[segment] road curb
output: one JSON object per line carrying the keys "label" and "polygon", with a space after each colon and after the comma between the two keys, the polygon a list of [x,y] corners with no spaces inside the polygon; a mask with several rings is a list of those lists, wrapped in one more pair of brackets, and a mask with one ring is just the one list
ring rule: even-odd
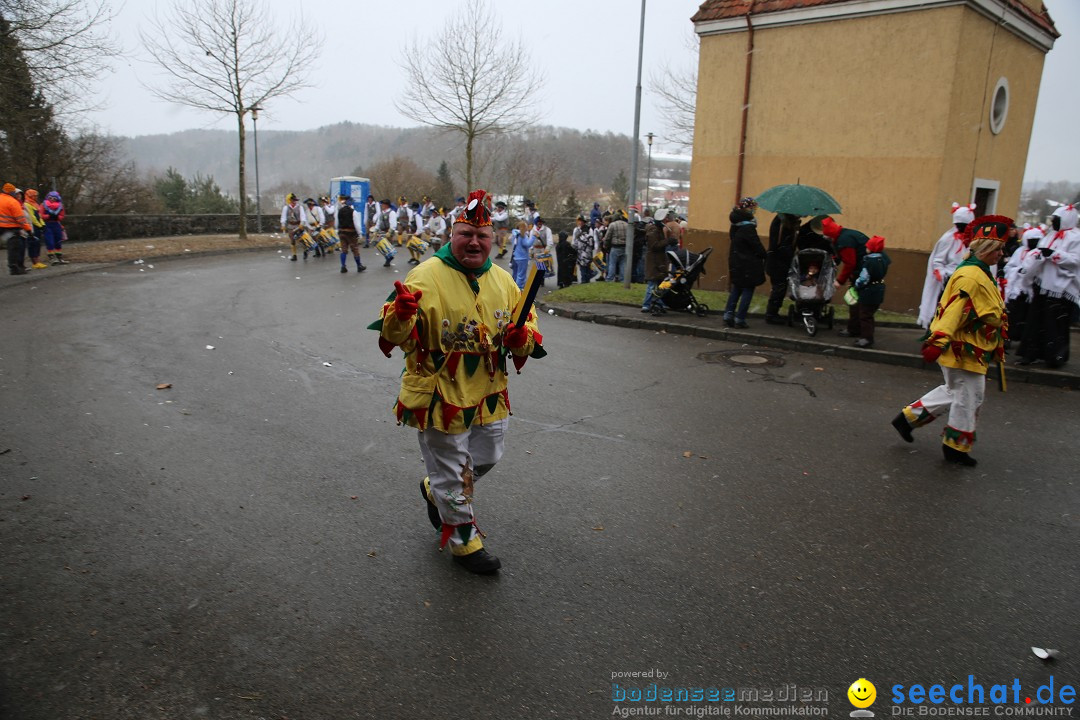
{"label": "road curb", "polygon": [[[641,318],[628,317],[615,313],[587,310],[575,310],[537,300],[537,308],[569,319],[627,328],[672,333],[798,352],[822,354],[841,358],[916,369],[931,369],[919,355],[872,349],[864,349],[809,339],[781,338],[737,329],[705,327],[666,320],[651,315]],[[1049,370],[1009,366],[1005,373],[1007,381],[1042,385],[1080,391],[1080,376]],[[996,385],[998,378],[997,370],[992,368],[987,381]]]}

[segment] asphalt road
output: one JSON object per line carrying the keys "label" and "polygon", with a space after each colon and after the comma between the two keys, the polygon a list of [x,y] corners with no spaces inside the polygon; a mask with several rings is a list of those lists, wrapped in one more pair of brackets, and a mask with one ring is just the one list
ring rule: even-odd
{"label": "asphalt road", "polygon": [[[862,676],[878,685],[877,716],[887,716],[892,684],[1019,681],[1028,696],[1049,679],[1076,684],[1078,663],[1077,542],[1079,531],[1075,397],[1067,391],[1023,384],[989,392],[980,420],[975,471],[944,465],[936,425],[918,431],[915,445],[903,444],[888,423],[900,407],[940,381],[934,373],[796,353],[768,352],[771,364],[738,367],[721,360],[739,345],[543,317],[547,356],[511,379],[512,417],[507,455],[477,488],[478,520],[505,569],[496,577],[469,576],[438,551],[417,490],[423,470],[413,431],[395,426],[390,411],[402,362],[383,357],[367,324],[404,269],[339,274],[334,260],[289,263],[270,252],[86,272],[6,289],[0,299],[0,718],[23,720],[70,718],[604,718],[620,708],[611,685],[825,689],[830,716],[847,716],[846,687]],[[1060,659],[1046,665],[1031,654],[1030,645],[1062,649]],[[614,674],[657,670],[667,675],[633,678]]]}

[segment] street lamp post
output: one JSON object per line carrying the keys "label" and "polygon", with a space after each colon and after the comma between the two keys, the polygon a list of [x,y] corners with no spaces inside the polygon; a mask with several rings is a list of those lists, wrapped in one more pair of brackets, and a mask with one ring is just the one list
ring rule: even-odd
{"label": "street lamp post", "polygon": [[257,106],[250,107],[253,121],[254,147],[255,172],[256,176],[256,211],[257,233],[262,234],[261,219],[261,202],[259,180],[258,148],[257,137],[257,118],[258,112],[262,109]]}
{"label": "street lamp post", "polygon": [[[635,103],[632,139],[633,151],[631,161],[630,186],[627,198],[628,205],[637,198],[638,165],[640,128],[641,81],[645,19],[646,0],[641,0],[641,6],[639,35],[638,44],[638,57],[635,92]],[[634,264],[632,234],[631,225],[625,248],[624,288],[629,289],[631,285],[631,281]]]}
{"label": "street lamp post", "polygon": [[646,134],[648,150],[647,177],[645,191],[645,207],[647,210],[650,202],[649,194],[651,179],[651,151],[655,135],[651,132]]}

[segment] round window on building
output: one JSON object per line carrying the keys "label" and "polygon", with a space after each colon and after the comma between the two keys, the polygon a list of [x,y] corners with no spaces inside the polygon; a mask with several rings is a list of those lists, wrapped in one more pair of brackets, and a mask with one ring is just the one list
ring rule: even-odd
{"label": "round window on building", "polygon": [[997,83],[992,98],[990,109],[990,128],[994,134],[1000,133],[1005,124],[1007,116],[1009,103],[1009,88],[1007,79],[1002,76]]}

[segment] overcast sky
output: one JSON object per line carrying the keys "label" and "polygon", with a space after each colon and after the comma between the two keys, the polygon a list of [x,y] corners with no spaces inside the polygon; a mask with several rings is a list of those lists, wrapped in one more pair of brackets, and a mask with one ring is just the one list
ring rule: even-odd
{"label": "overcast sky", "polygon": [[[465,4],[459,0],[264,0],[277,22],[285,26],[301,12],[323,32],[323,51],[312,74],[313,88],[268,104],[259,120],[260,129],[303,130],[343,121],[394,126],[415,125],[395,110],[393,97],[404,76],[397,63],[403,38],[429,39],[452,10]],[[635,0],[499,0],[491,4],[501,16],[506,34],[523,38],[544,81],[537,89],[545,112],[539,121],[550,125],[632,134],[640,4]],[[163,15],[170,4],[165,0],[127,0],[115,19],[115,29],[132,56],[118,63],[113,74],[103,74],[98,93],[104,107],[91,118],[103,131],[119,135],[141,135],[197,128],[233,128],[235,120],[157,101],[143,86],[161,77],[138,45],[138,32],[157,11]],[[1080,179],[1080,143],[1078,101],[1080,58],[1080,0],[1044,0],[1062,35],[1046,60],[1029,157],[1026,180]],[[647,0],[641,131],[658,135],[653,151],[675,150],[664,143],[665,129],[649,87],[650,70],[665,62],[676,68],[695,68],[697,60],[687,41],[699,0]],[[349,79],[366,81],[362,94],[349,89]],[[382,91],[371,92],[373,77]]]}

